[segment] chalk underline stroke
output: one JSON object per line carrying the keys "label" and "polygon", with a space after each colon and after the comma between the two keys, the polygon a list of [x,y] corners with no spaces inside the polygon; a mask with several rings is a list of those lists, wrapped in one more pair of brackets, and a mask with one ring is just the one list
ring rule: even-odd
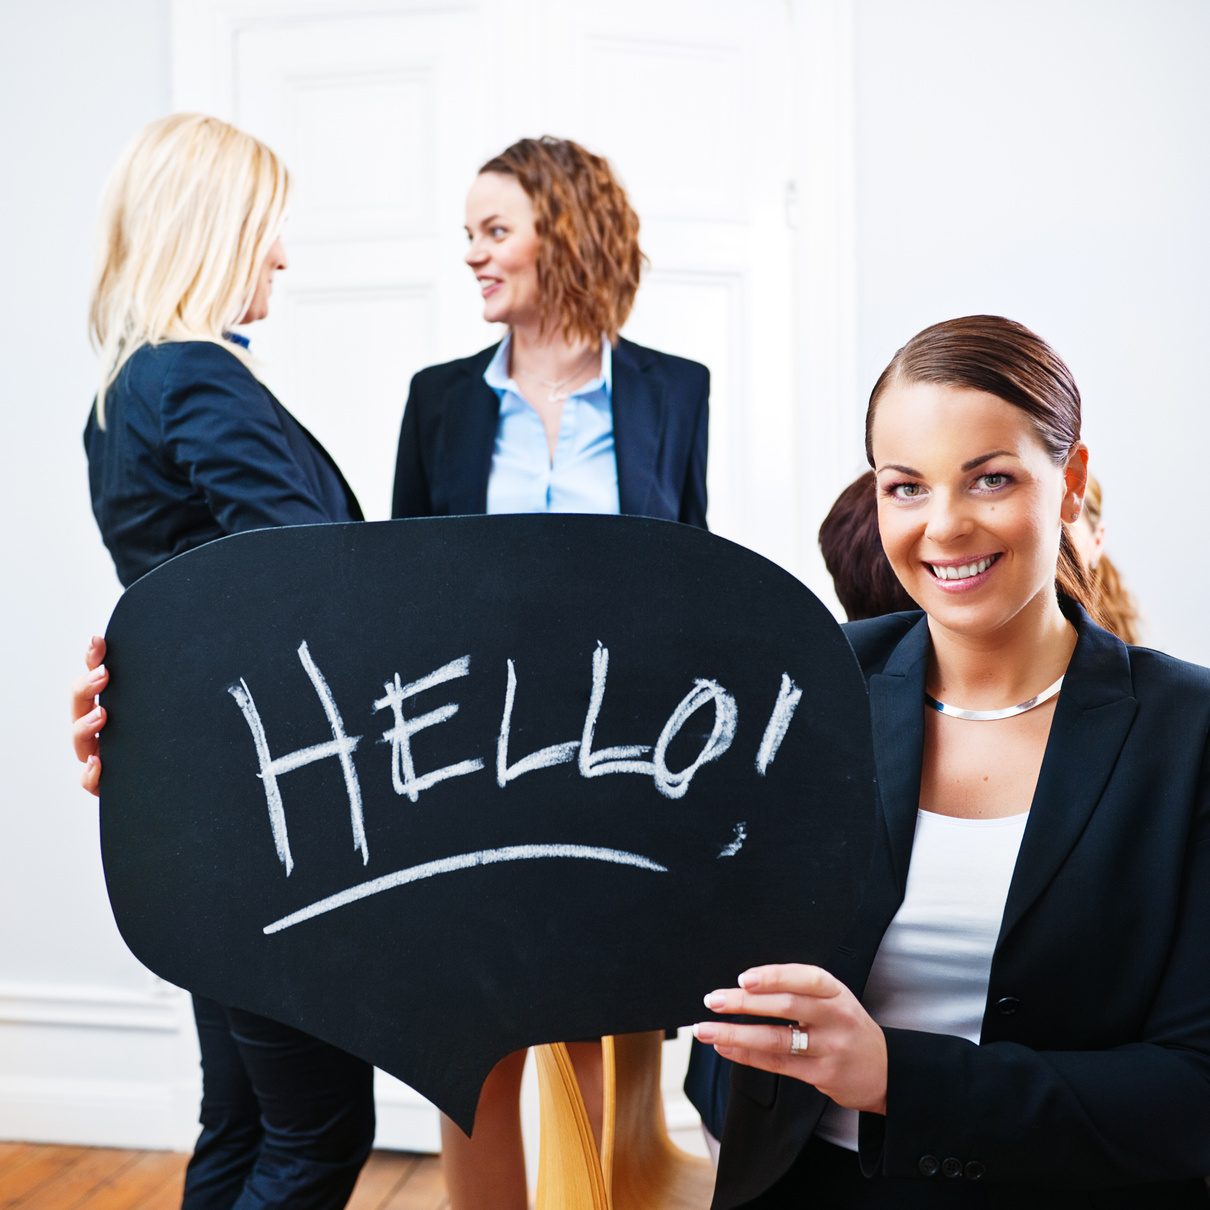
{"label": "chalk underline stroke", "polygon": [[553,858],[578,858],[631,866],[656,872],[668,872],[666,867],[646,857],[617,849],[571,844],[527,844],[470,852],[412,866],[359,884],[315,902],[273,922],[263,928],[264,935],[270,935],[367,897],[410,883],[447,873],[493,864],[512,861]]}

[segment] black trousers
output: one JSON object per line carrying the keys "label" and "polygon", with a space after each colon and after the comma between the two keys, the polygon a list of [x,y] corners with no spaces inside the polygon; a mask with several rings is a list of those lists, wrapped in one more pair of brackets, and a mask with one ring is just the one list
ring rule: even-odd
{"label": "black trousers", "polygon": [[1111,1207],[1150,1210],[1154,1208],[1204,1210],[1210,1203],[1205,1185],[1200,1179],[1161,1186],[1138,1186],[1090,1191],[970,1181],[964,1177],[948,1178],[939,1173],[929,1178],[914,1179],[864,1178],[856,1154],[812,1136],[792,1167],[776,1184],[747,1206],[755,1210],[938,1210],[982,1208],[989,1210],[1094,1210]]}
{"label": "black trousers", "polygon": [[203,1085],[200,1135],[186,1173],[183,1210],[338,1210],[345,1206],[373,1142],[375,1126],[372,1065],[286,1025],[194,995],[193,1001],[202,1059]]}

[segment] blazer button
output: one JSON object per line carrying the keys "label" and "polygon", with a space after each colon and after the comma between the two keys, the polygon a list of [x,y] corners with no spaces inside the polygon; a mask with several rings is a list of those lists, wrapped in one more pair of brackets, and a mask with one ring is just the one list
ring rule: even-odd
{"label": "blazer button", "polygon": [[941,1165],[939,1161],[935,1156],[929,1155],[925,1155],[920,1160],[918,1165],[920,1173],[928,1178],[936,1175],[940,1171]]}
{"label": "blazer button", "polygon": [[962,1176],[963,1172],[963,1164],[959,1159],[951,1157],[945,1160],[941,1168],[943,1175],[949,1178],[957,1178]]}
{"label": "blazer button", "polygon": [[1010,996],[999,999],[996,1006],[998,1012],[1002,1015],[1011,1015],[1018,1011],[1020,1007],[1020,1002],[1018,998]]}
{"label": "blazer button", "polygon": [[982,1179],[985,1174],[985,1168],[984,1164],[978,1161],[970,1161],[965,1166],[964,1173],[967,1179],[974,1181]]}

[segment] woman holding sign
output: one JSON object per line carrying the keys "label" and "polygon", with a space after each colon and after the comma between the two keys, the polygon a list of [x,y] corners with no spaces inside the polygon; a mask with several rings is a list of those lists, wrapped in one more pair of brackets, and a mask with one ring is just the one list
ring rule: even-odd
{"label": "woman holding sign", "polygon": [[[637,345],[619,336],[636,296],[643,259],[638,242],[639,220],[606,160],[570,141],[547,138],[521,140],[484,165],[466,197],[467,262],[482,293],[485,320],[509,326],[503,341],[468,358],[424,369],[414,377],[402,424],[393,499],[393,517],[540,512],[633,514],[705,526],[709,371],[699,364]],[[524,1051],[499,1063],[484,1087],[472,1139],[443,1118],[443,1160],[453,1210],[526,1210],[528,1203],[518,1104]],[[570,1047],[598,1138],[601,1112],[601,1056],[599,1043],[581,1042]]]}
{"label": "woman holding sign", "polygon": [[[281,239],[290,184],[286,168],[269,148],[218,119],[181,113],[151,124],[139,134],[111,174],[102,209],[90,324],[106,370],[85,431],[94,514],[124,587],[176,555],[233,532],[275,526],[361,520],[360,508],[333,460],[257,379],[245,340],[228,328],[267,317],[275,272],[287,266]],[[375,1128],[371,1065],[285,1025],[194,995],[203,1071],[202,1132],[186,1173],[184,1210],[245,1210],[271,1207],[334,1210],[345,1205],[371,1146]],[[74,685],[74,737],[86,787],[96,792],[100,773],[96,736],[106,717],[91,701],[108,683],[99,638],[87,652],[91,673]]]}
{"label": "woman holding sign", "polygon": [[866,901],[829,970],[802,965],[758,966],[705,999],[713,1012],[785,1019],[787,1025],[703,1022],[696,1035],[735,1062],[714,1205],[866,1207],[1001,1206],[1204,1207],[1210,1136],[1210,672],[1154,652],[1128,647],[1097,624],[1088,577],[1070,535],[1085,502],[1088,451],[1080,439],[1080,396],[1066,366],[1040,338],[1010,320],[977,315],[928,328],[900,350],[876,383],[867,412],[867,455],[876,473],[881,541],[901,584],[924,611],[849,624],[847,633],[869,682],[882,810]]}

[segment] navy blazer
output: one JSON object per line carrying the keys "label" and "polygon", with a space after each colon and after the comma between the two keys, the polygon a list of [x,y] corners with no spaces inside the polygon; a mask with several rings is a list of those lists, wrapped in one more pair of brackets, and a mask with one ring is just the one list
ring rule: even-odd
{"label": "navy blazer", "polygon": [[[1170,1207],[1207,1204],[1202,1178],[1210,1165],[1210,671],[1145,649],[1127,647],[1065,602],[1080,633],[1055,712],[994,955],[980,1046],[954,1036],[888,1028],[887,1116],[860,1115],[860,1162],[865,1173],[886,1184],[887,1206]],[[849,624],[846,631],[868,680],[881,811],[867,890],[855,926],[830,967],[849,987],[861,993],[883,935],[904,897],[918,805],[924,731],[927,619],[916,611]],[[714,1205],[723,1210],[755,1200],[789,1169],[819,1119],[826,1099],[806,1083],[735,1065]],[[758,1203],[778,1205],[776,1189]]]}
{"label": "navy blazer", "polygon": [[105,395],[106,428],[98,426],[94,405],[84,433],[93,511],[124,587],[172,557],[223,535],[252,528],[363,520],[359,505],[334,461],[235,354],[213,341],[185,341],[142,346],[130,357]]}
{"label": "navy blazer", "polygon": [[[619,339],[612,353],[612,415],[621,512],[705,526],[709,375],[706,366]],[[465,358],[424,369],[413,378],[402,424],[395,477],[392,516],[397,518],[486,513],[487,490],[499,417],[499,398],[482,377],[499,345]]]}

